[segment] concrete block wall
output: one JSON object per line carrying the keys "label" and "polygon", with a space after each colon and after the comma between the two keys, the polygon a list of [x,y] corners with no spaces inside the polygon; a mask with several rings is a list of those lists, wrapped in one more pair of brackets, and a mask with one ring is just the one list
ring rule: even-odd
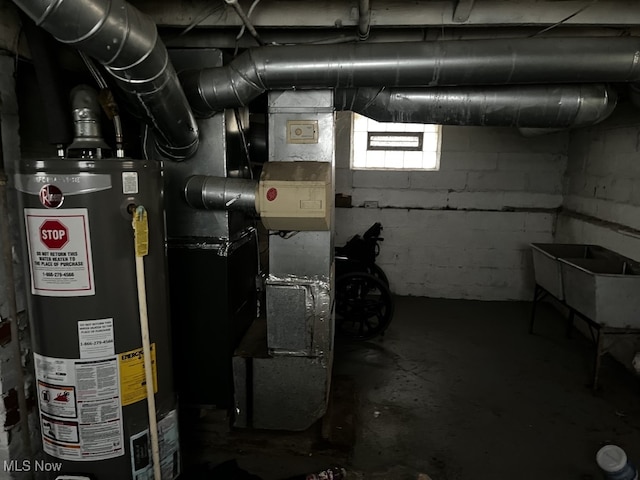
{"label": "concrete block wall", "polygon": [[[568,162],[565,178],[565,195],[562,212],[558,217],[555,241],[566,243],[588,243],[601,245],[640,262],[640,123],[637,109],[621,104],[612,116],[601,124],[572,132],[569,139]],[[626,368],[633,369],[631,364],[634,354],[640,351],[640,339],[629,336],[619,336],[607,348]],[[576,326],[586,330],[581,321]]]}
{"label": "concrete block wall", "polygon": [[638,112],[630,107],[620,106],[611,118],[594,127],[574,131],[570,134],[567,170],[564,178],[565,190],[563,213],[559,216],[556,240],[566,242],[597,243],[636,260],[640,260],[640,123],[637,119]]}
{"label": "concrete block wall", "polygon": [[[549,242],[553,240],[556,209],[562,205],[562,178],[566,168],[567,132],[527,139],[515,129],[483,127],[443,127],[440,171],[374,171],[350,170],[350,113],[340,112],[337,119],[336,192],[352,196],[352,207],[336,209],[336,241],[339,246],[353,235],[362,232],[377,220],[383,224],[385,238],[378,261],[389,277],[393,292],[404,295],[491,300],[514,300],[531,299],[533,275],[528,244],[532,242]],[[365,202],[377,202],[378,208],[364,208]]]}
{"label": "concrete block wall", "polygon": [[[15,479],[30,478],[30,472],[22,472],[8,471],[9,461],[30,459],[29,444],[33,450],[37,449],[39,438],[36,413],[34,409],[32,365],[30,359],[30,344],[25,302],[25,286],[21,256],[18,220],[15,215],[17,211],[15,190],[8,188],[8,197],[10,217],[7,225],[6,219],[0,219],[0,228],[7,229],[12,239],[12,256],[13,278],[8,274],[7,263],[0,254],[0,478]],[[11,172],[11,165],[20,158],[20,150],[18,110],[13,74],[14,70],[14,58],[0,54],[0,120],[2,140],[2,156],[5,166]],[[18,405],[18,391],[21,389],[25,390],[29,399],[30,412],[21,412]],[[13,288],[16,293],[18,319],[11,317],[12,308],[6,288]],[[23,415],[28,415],[30,426],[28,443],[24,438],[20,421]],[[14,338],[11,333],[11,324],[14,320],[18,322],[19,338]],[[16,341],[21,345],[21,355],[16,355]],[[0,253],[4,247],[0,242]]]}

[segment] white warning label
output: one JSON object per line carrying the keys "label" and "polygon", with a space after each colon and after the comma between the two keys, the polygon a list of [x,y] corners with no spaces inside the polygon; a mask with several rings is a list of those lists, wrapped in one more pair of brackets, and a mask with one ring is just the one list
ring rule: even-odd
{"label": "white warning label", "polygon": [[87,209],[71,209],[55,211],[44,209],[24,209],[31,277],[31,290],[34,295],[49,296],[86,296],[95,294],[88,214]]}
{"label": "white warning label", "polygon": [[38,354],[34,354],[40,404],[43,447],[46,453],[60,459],[84,461],[110,459],[124,454],[124,445],[117,356],[88,360],[66,359],[47,357]]}
{"label": "white warning label", "polygon": [[60,441],[67,443],[71,443],[79,446],[79,432],[78,423],[74,421],[66,421],[58,420],[52,417],[42,414],[41,416],[43,436],[49,440]]}
{"label": "white warning label", "polygon": [[138,172],[123,172],[122,175],[123,194],[138,194]]}
{"label": "white warning label", "polygon": [[[161,420],[157,423],[160,455],[161,473],[162,480],[172,480],[178,477],[180,473],[179,439],[178,430],[178,416],[176,410],[172,410]],[[154,480],[153,464],[151,450],[149,431],[148,429],[131,436],[130,441],[130,445],[133,477],[137,480]]]}
{"label": "white warning label", "polygon": [[81,321],[78,322],[78,331],[80,359],[99,358],[114,355],[114,341],[113,318]]}
{"label": "white warning label", "polygon": [[66,418],[77,418],[75,391],[75,387],[71,386],[63,386],[47,383],[39,380],[38,383],[39,398],[42,412]]}

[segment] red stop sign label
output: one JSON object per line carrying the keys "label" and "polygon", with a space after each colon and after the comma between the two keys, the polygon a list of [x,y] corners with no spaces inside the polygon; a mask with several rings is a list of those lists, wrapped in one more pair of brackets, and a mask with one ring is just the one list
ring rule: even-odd
{"label": "red stop sign label", "polygon": [[45,220],[39,229],[40,235],[40,239],[47,248],[51,250],[58,250],[65,246],[69,240],[67,227],[57,220],[49,219],[50,220]]}

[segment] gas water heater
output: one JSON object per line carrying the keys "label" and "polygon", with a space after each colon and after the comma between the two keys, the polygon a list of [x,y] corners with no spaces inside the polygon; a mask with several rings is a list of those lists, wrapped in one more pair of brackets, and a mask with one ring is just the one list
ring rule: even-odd
{"label": "gas water heater", "polygon": [[93,95],[85,89],[74,93],[75,142],[68,149],[64,158],[26,160],[19,165],[14,182],[19,193],[29,285],[27,289],[43,450],[48,461],[61,463],[63,469],[57,474],[84,475],[97,480],[153,478],[151,437],[142,347],[132,210],[143,205],[148,219],[148,253],[143,259],[161,467],[163,480],[178,477],[180,467],[177,413],[172,374],[162,181],[162,166],[159,162],[110,157],[109,149],[101,139]]}

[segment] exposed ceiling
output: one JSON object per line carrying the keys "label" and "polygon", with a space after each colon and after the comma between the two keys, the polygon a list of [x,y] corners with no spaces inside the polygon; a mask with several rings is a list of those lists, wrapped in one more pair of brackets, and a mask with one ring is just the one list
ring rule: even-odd
{"label": "exposed ceiling", "polygon": [[[372,27],[443,26],[499,26],[552,25],[566,18],[565,24],[577,26],[592,25],[627,26],[638,25],[640,18],[640,2],[632,0],[522,0],[413,0],[370,0]],[[255,6],[251,18],[256,27],[318,27],[322,28],[358,26],[358,1],[296,0],[262,0]],[[223,1],[196,0],[159,1],[155,0],[131,0],[133,4],[153,17],[159,25],[174,26],[187,26],[198,16],[208,11],[213,12],[201,21],[199,25],[220,27],[241,26],[240,21],[232,7]],[[246,12],[253,2],[249,0],[238,0]]]}
{"label": "exposed ceiling", "polygon": [[[640,80],[640,0],[451,0],[445,1],[423,0],[405,1],[375,0],[325,1],[291,0],[128,0],[151,18],[159,28],[163,42],[156,42],[155,25],[123,1],[86,0],[81,3],[33,0],[15,0],[29,15],[56,38],[98,60],[147,116],[163,142],[162,151],[176,158],[184,158],[197,147],[198,134],[190,106],[205,116],[222,109],[247,104],[266,90],[296,88],[347,88],[378,87],[372,97],[379,99],[380,87],[391,88],[542,84],[533,98],[514,88],[462,90],[429,90],[430,97],[444,111],[443,98],[450,98],[452,106],[438,124],[469,124],[471,116],[456,116],[472,97],[478,99],[476,112],[482,124],[488,124],[486,111],[504,110],[506,99],[513,112],[502,125],[531,126],[557,126],[536,113],[534,125],[521,121],[521,111],[540,110],[549,99],[546,84],[557,94],[562,89],[552,84],[607,82],[635,83]],[[236,54],[246,47],[299,44],[292,47],[269,47],[244,53],[221,68],[203,69],[202,61],[191,61],[179,79],[166,59],[165,44],[170,47],[206,47],[235,49]],[[599,94],[588,101],[579,85],[571,115],[578,115],[585,104],[594,104],[596,111],[610,113],[617,97],[601,84]],[[427,97],[420,92],[399,91],[397,95],[403,98],[412,93],[412,105]],[[573,104],[563,96],[550,104],[564,106]],[[437,40],[475,39],[467,42],[437,42]],[[402,46],[375,42],[407,42]],[[8,0],[0,0],[0,13],[7,4]],[[563,126],[575,125],[573,116]],[[397,110],[405,114],[405,105]],[[435,108],[432,101],[425,108]]]}
{"label": "exposed ceiling", "polygon": [[[237,0],[245,13],[251,12],[250,20],[266,43],[334,42],[356,40],[362,3],[370,3],[370,41],[400,41],[523,36],[640,35],[640,1],[629,0],[413,0],[328,1],[288,0]],[[177,45],[189,45],[229,47],[254,47],[257,43],[246,31],[238,42],[236,38],[242,26],[242,21],[229,0],[180,0],[176,1],[130,0],[133,4],[153,18],[165,36]]]}
{"label": "exposed ceiling", "polygon": [[[640,36],[640,1],[633,0],[369,0],[370,8],[370,42],[441,40],[535,36]],[[250,12],[250,21],[267,44],[319,43],[338,43],[344,41],[358,41],[358,27],[362,0],[237,0],[244,12]],[[129,0],[132,4],[152,17],[169,47],[191,46],[229,48],[244,48],[256,46],[257,42],[247,31],[237,40],[243,24],[235,9],[226,0]],[[14,51],[19,24],[15,6],[10,0],[0,0],[0,48]]]}

